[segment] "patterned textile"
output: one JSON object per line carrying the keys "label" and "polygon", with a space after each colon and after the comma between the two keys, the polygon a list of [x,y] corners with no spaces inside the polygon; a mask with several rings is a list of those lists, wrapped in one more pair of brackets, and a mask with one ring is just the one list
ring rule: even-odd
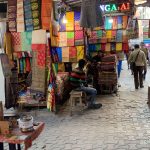
{"label": "patterned textile", "polygon": [[76,46],[81,45],[85,44],[84,43],[84,38],[83,31],[75,31],[75,44]]}
{"label": "patterned textile", "polygon": [[[32,34],[32,44],[46,44],[46,30],[35,30],[37,31],[33,31]],[[40,39],[39,37],[40,35]]]}
{"label": "patterned textile", "polygon": [[77,52],[76,47],[70,47],[69,50],[69,61],[72,62],[76,62],[77,60]]}
{"label": "patterned textile", "polygon": [[8,0],[8,17],[9,31],[14,32],[17,30],[16,26],[16,22],[17,14],[16,16],[17,10],[17,0]]}
{"label": "patterned textile", "polygon": [[108,56],[104,56],[102,59],[102,62],[116,62],[116,56],[114,55],[106,55]]}
{"label": "patterned textile", "polygon": [[69,62],[69,47],[63,47],[62,50],[62,62]]}
{"label": "patterned textile", "polygon": [[117,37],[116,41],[118,42],[122,42],[123,35],[123,31],[121,30],[117,30]]}
{"label": "patterned textile", "polygon": [[122,43],[116,43],[116,51],[122,51],[123,50],[122,47]]}
{"label": "patterned textile", "polygon": [[112,30],[112,38],[116,40],[117,31],[116,30]]}
{"label": "patterned textile", "polygon": [[112,37],[112,31],[111,30],[107,30],[106,33],[106,37],[109,39],[113,38]]}
{"label": "patterned textile", "polygon": [[102,63],[98,65],[98,70],[101,71],[111,71],[109,72],[114,71],[115,72],[116,67],[116,63],[114,62],[102,62]]}
{"label": "patterned textile", "polygon": [[122,49],[124,50],[122,51],[129,51],[129,47],[128,43],[123,43]]}
{"label": "patterned textile", "polygon": [[123,20],[122,16],[118,16],[117,20],[118,18],[118,29],[122,29],[122,22],[123,22],[122,18]]}
{"label": "patterned textile", "polygon": [[37,61],[40,54],[38,56],[38,51],[33,51],[32,64],[32,81],[31,90],[39,92],[45,93],[45,67],[41,67],[38,63],[40,62]]}
{"label": "patterned textile", "polygon": [[80,12],[76,12],[75,10],[74,14],[75,26],[75,31],[80,30],[82,30],[82,27],[80,27]]}
{"label": "patterned textile", "polygon": [[74,29],[74,12],[66,12],[66,19],[68,22],[66,24],[66,31],[73,31]]}
{"label": "patterned textile", "polygon": [[61,72],[65,72],[65,67],[64,63],[58,63],[58,71]]}
{"label": "patterned textile", "polygon": [[42,8],[41,13],[42,25],[42,29],[49,30],[51,18],[51,13],[52,5],[52,1],[46,0],[42,0]]}
{"label": "patterned textile", "polygon": [[74,46],[74,32],[67,32],[67,46]]}
{"label": "patterned textile", "polygon": [[33,24],[32,15],[31,4],[31,0],[24,0],[24,11],[25,25],[25,30],[28,31],[32,31],[33,29]]}
{"label": "patterned textile", "polygon": [[[59,52],[58,49],[61,49],[61,48],[56,48],[56,47],[53,47],[51,48],[51,56],[52,56],[52,61],[53,61],[53,63],[61,62],[60,59],[62,60],[62,58],[59,58],[59,54],[58,53]],[[61,54],[62,55],[62,54]],[[61,57],[62,57],[62,56]]]}
{"label": "patterned textile", "polygon": [[40,8],[41,8],[40,0],[31,0],[31,6],[32,14],[33,28],[35,30],[39,30],[41,27],[41,15],[40,17],[41,12]]}
{"label": "patterned textile", "polygon": [[62,47],[67,46],[67,33],[65,32],[59,32],[59,47]]}
{"label": "patterned textile", "polygon": [[17,0],[17,32],[24,32],[25,30],[24,17],[24,11],[23,4],[23,0]]}
{"label": "patterned textile", "polygon": [[22,32],[21,35],[21,41],[22,47],[22,51],[31,51],[31,47],[32,37],[32,32]]}
{"label": "patterned textile", "polygon": [[22,51],[21,44],[21,33],[17,32],[12,32],[11,35],[12,35],[12,39],[13,51],[15,52]]}
{"label": "patterned textile", "polygon": [[84,46],[76,46],[77,52],[77,61],[79,61],[79,60],[84,58]]}

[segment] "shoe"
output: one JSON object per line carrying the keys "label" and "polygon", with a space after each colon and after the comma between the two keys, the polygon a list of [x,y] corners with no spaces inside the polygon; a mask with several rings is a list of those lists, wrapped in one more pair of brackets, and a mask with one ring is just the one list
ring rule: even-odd
{"label": "shoe", "polygon": [[137,89],[138,89],[138,87],[134,88]]}
{"label": "shoe", "polygon": [[102,104],[94,104],[88,107],[90,109],[98,109],[102,107]]}
{"label": "shoe", "polygon": [[144,86],[140,86],[140,88],[144,88]]}

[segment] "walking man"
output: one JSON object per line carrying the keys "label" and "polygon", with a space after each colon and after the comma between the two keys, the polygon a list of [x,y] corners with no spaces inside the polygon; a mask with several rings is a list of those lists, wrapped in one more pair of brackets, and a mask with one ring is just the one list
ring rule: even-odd
{"label": "walking man", "polygon": [[145,55],[145,54],[142,50],[141,51],[139,46],[137,43],[134,47],[135,49],[131,54],[129,57],[128,63],[129,62],[130,64],[131,62],[136,64],[135,65],[133,69],[134,75],[135,90],[136,89],[138,89],[140,85],[140,89],[141,88],[145,87],[143,85],[143,73],[144,69],[147,70],[147,61]]}

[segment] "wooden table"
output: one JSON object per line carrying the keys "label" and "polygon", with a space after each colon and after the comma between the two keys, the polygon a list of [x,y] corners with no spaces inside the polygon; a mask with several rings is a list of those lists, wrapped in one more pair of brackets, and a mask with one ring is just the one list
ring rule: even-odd
{"label": "wooden table", "polygon": [[0,135],[0,150],[1,150],[5,149],[3,147],[3,143],[9,143],[9,150],[16,150],[16,146],[16,144],[18,148],[17,149],[20,150],[21,150],[20,144],[24,144],[25,146],[25,150],[26,150],[30,147],[32,146],[32,141],[33,141],[39,136],[43,129],[45,124],[42,121],[38,126],[34,126],[34,131],[25,133],[21,132],[19,128],[16,128],[11,131],[10,135],[4,136],[5,135]]}

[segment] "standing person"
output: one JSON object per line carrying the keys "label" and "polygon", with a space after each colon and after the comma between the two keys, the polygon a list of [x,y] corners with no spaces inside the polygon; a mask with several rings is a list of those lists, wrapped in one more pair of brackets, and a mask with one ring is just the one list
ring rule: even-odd
{"label": "standing person", "polygon": [[95,99],[97,92],[98,91],[94,88],[88,87],[86,81],[86,77],[85,73],[83,69],[86,64],[86,61],[82,59],[80,61],[79,59],[78,66],[78,67],[73,70],[70,75],[70,83],[72,87],[72,89],[82,91],[86,93],[89,97],[88,104],[88,108],[94,109],[98,109],[102,107],[102,104],[97,104],[95,103]]}
{"label": "standing person", "polygon": [[130,64],[131,62],[135,63],[135,67],[133,68],[134,76],[135,89],[138,89],[139,85],[141,89],[142,88],[144,87],[143,84],[143,71],[144,69],[147,70],[147,63],[146,59],[145,54],[141,49],[140,51],[140,48],[138,44],[137,43],[134,47],[135,49],[131,54],[128,61],[129,61]]}

